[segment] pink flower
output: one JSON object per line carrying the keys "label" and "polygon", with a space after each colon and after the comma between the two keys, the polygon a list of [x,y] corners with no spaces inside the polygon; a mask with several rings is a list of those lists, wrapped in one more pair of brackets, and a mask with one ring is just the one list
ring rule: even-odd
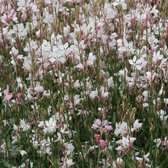
{"label": "pink flower", "polygon": [[107,148],[108,145],[106,141],[102,139],[100,139],[99,142],[100,147],[102,150]]}
{"label": "pink flower", "polygon": [[36,93],[42,93],[44,90],[43,86],[39,86],[39,85],[34,88],[34,89]]}
{"label": "pink flower", "polygon": [[147,73],[146,71],[146,76],[148,80],[150,85],[151,85],[152,82],[156,76],[156,75],[155,71],[154,73],[148,71]]}
{"label": "pink flower", "polygon": [[103,131],[106,132],[108,132],[112,130],[112,126],[110,125],[108,125],[108,121],[106,120],[105,119],[102,123],[103,127]]}
{"label": "pink flower", "polygon": [[95,137],[96,142],[98,143],[101,139],[101,135],[100,134],[96,134]]}
{"label": "pink flower", "polygon": [[111,125],[105,125],[104,129],[103,130],[104,132],[108,132],[112,130],[113,129]]}
{"label": "pink flower", "polygon": [[13,97],[13,94],[11,93],[9,93],[9,89],[8,88],[3,91],[4,95],[4,101],[8,101],[12,99],[11,98]]}
{"label": "pink flower", "polygon": [[16,103],[19,104],[23,104],[24,103],[22,97],[22,93],[20,91],[18,94],[17,92],[16,99]]}
{"label": "pink flower", "polygon": [[101,120],[100,119],[96,119],[94,122],[94,124],[92,124],[92,128],[95,129],[99,128],[101,125]]}
{"label": "pink flower", "polygon": [[110,125],[108,125],[108,121],[106,120],[101,121],[100,119],[96,119],[94,122],[94,124],[92,124],[92,128],[94,129],[98,129],[101,128],[99,129],[104,131],[102,132],[108,132],[112,130],[112,126]]}

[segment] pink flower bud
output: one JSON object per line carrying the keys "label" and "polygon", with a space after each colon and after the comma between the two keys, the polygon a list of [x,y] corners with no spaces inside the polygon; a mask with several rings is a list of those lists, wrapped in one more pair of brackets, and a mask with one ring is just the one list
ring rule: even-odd
{"label": "pink flower bud", "polygon": [[108,145],[107,142],[102,139],[99,140],[100,147],[102,150],[107,148]]}
{"label": "pink flower bud", "polygon": [[96,142],[98,143],[101,139],[101,135],[100,134],[96,134],[95,137]]}

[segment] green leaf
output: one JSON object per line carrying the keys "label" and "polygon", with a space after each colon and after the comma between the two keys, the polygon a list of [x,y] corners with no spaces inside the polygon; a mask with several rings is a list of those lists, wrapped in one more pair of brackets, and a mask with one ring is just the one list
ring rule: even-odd
{"label": "green leaf", "polygon": [[12,168],[12,167],[7,161],[3,160],[0,165],[1,166],[4,168]]}

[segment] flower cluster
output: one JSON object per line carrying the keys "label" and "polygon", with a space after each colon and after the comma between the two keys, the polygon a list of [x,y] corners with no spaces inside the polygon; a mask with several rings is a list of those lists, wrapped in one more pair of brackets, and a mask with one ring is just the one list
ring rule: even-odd
{"label": "flower cluster", "polygon": [[103,141],[102,135],[103,137],[103,133],[107,133],[106,134],[112,130],[112,126],[108,124],[108,121],[106,120],[101,121],[100,119],[96,119],[94,122],[94,124],[92,124],[92,128],[96,131],[95,138],[96,141],[99,145],[101,149],[106,149],[108,146],[107,142],[104,140]]}

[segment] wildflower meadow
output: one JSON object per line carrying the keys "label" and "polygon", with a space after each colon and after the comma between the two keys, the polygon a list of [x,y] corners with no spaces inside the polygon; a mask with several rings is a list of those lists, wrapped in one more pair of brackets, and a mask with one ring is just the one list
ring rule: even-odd
{"label": "wildflower meadow", "polygon": [[168,168],[168,0],[0,0],[0,168]]}

